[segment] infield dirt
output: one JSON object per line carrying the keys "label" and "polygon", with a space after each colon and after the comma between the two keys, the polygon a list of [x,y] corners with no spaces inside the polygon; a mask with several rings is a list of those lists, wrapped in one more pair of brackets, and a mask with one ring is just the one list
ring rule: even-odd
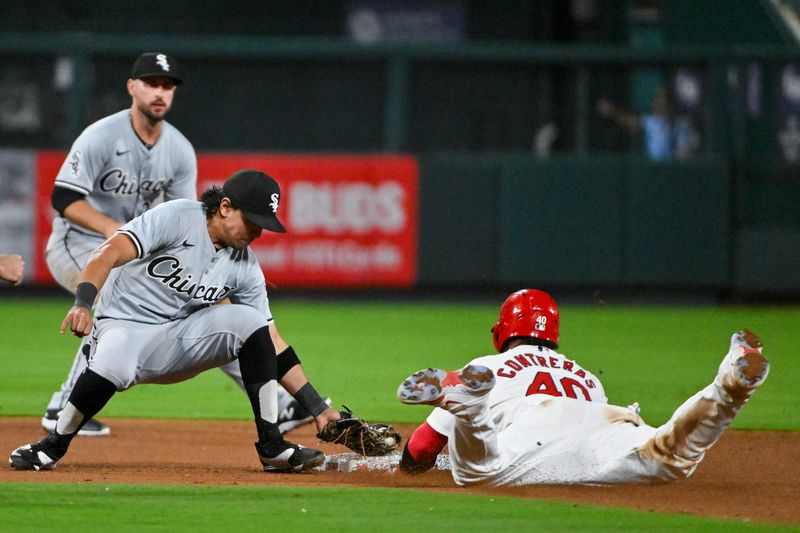
{"label": "infield dirt", "polygon": [[[262,472],[253,445],[255,438],[253,426],[250,422],[128,419],[109,419],[113,434],[107,437],[77,438],[66,456],[55,470],[43,472],[19,472],[6,465],[0,467],[0,482],[158,483],[204,485],[296,485],[413,488],[552,500],[763,522],[800,524],[800,432],[728,431],[708,454],[693,476],[687,480],[669,484],[647,485],[585,486],[560,485],[492,488],[458,488],[447,471],[432,471],[417,477],[383,471],[315,472],[300,474],[270,474]],[[0,418],[0,453],[7,454],[21,444],[38,440],[45,435],[37,419],[17,417]],[[349,452],[346,448],[319,442],[310,424],[290,432],[288,439],[304,445],[321,449],[328,454]],[[413,426],[397,426],[404,436],[410,435]]]}

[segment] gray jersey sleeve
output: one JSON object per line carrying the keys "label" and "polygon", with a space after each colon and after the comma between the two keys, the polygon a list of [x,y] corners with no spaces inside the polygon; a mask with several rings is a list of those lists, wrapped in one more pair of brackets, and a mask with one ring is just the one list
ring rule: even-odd
{"label": "gray jersey sleeve", "polygon": [[117,231],[128,236],[133,242],[137,250],[137,259],[141,259],[154,251],[180,240],[185,231],[185,223],[182,219],[183,212],[178,209],[171,209],[169,204],[164,203],[125,224]]}
{"label": "gray jersey sleeve", "polygon": [[197,198],[197,161],[195,152],[190,142],[174,127],[165,123],[165,129],[169,130],[172,145],[171,150],[174,155],[172,179],[164,191],[164,201],[184,198],[193,200]]}
{"label": "gray jersey sleeve", "polygon": [[89,196],[93,191],[96,178],[106,166],[111,157],[114,134],[105,135],[101,133],[107,130],[108,126],[115,130],[119,129],[118,134],[124,133],[107,117],[87,128],[79,136],[73,144],[55,180],[55,185]]}

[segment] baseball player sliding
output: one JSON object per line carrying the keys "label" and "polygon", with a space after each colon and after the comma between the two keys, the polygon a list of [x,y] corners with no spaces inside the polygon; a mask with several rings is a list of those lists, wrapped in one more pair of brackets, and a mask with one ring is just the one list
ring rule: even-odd
{"label": "baseball player sliding", "polygon": [[[78,280],[75,301],[61,325],[62,333],[68,329],[78,336],[90,335],[88,367],[79,377],[53,431],[37,443],[23,445],[12,452],[9,461],[13,468],[27,470],[52,469],[66,453],[70,443],[87,421],[97,414],[115,393],[142,383],[173,383],[186,380],[207,369],[237,361],[255,419],[258,438],[255,446],[265,471],[303,471],[322,464],[323,452],[284,441],[278,423],[277,387],[279,381],[314,418],[319,431],[341,415],[327,405],[307,379],[294,350],[281,338],[270,311],[263,273],[249,244],[265,230],[286,232],[277,215],[281,197],[279,185],[265,173],[246,169],[231,176],[221,188],[214,187],[203,194],[200,201],[181,199],[160,204],[121,227],[90,255]],[[90,310],[99,290],[94,322]],[[228,298],[231,305],[212,305]]]}
{"label": "baseball player sliding", "polygon": [[425,422],[417,428],[405,446],[399,465],[402,471],[413,474],[424,472],[435,464],[437,454],[448,445],[453,480],[460,485],[483,483],[495,485],[644,482],[669,481],[690,476],[711,446],[718,440],[740,409],[767,377],[769,366],[762,353],[761,342],[749,329],[733,334],[730,346],[713,382],[682,404],[667,423],[657,428],[648,425],[638,416],[638,404],[626,408],[609,405],[599,379],[574,361],[557,352],[559,333],[559,315],[555,301],[545,292],[526,288],[509,296],[500,309],[499,319],[492,329],[494,342],[499,354],[476,358],[461,370],[453,372],[430,368],[411,375],[398,387],[398,398],[404,403],[436,406]]}
{"label": "baseball player sliding", "polygon": [[[189,141],[164,118],[172,106],[177,86],[182,83],[176,59],[163,53],[144,53],[135,61],[126,87],[132,100],[131,107],[100,120],[84,130],[74,143],[55,180],[51,203],[60,216],[55,217],[46,250],[46,261],[53,276],[59,284],[75,295],[78,277],[91,252],[123,224],[161,202],[179,198],[196,199],[197,167],[195,152]],[[52,431],[77,379],[86,367],[83,343],[77,353],[68,375],[58,391],[53,393],[41,423],[47,431]],[[312,419],[283,389],[279,387],[280,419],[281,430],[285,432]],[[86,436],[102,436],[110,433],[110,427],[91,418],[79,433]],[[234,362],[221,368],[243,388],[238,363]]]}

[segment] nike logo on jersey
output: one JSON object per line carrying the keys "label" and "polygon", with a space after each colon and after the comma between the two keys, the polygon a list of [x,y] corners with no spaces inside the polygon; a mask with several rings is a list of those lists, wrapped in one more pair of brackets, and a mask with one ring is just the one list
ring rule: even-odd
{"label": "nike logo on jersey", "polygon": [[195,245],[190,243],[189,244],[188,240],[184,240],[182,244],[185,247],[192,247]]}
{"label": "nike logo on jersey", "polygon": [[116,150],[116,155],[119,156],[124,154],[130,151],[128,149],[122,150],[118,150],[120,149]]}

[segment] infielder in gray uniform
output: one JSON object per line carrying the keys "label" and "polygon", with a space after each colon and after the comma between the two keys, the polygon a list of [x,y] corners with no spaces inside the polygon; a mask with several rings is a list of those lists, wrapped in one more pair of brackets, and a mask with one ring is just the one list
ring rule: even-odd
{"label": "infielder in gray uniform", "polygon": [[[74,294],[80,273],[90,253],[123,224],[161,202],[179,198],[196,199],[197,167],[195,152],[189,141],[164,118],[171,107],[177,85],[182,83],[175,58],[161,53],[144,53],[136,60],[126,87],[132,99],[131,107],[102,119],[86,128],[74,143],[55,181],[52,204],[59,214],[53,221],[53,230],[46,247],[46,260],[51,273],[59,284]],[[86,367],[83,343],[77,353],[69,373],[59,390],[53,393],[41,423],[47,431],[52,431],[78,377]],[[312,419],[284,390],[279,388],[281,428],[284,432]],[[89,420],[80,432],[85,436],[102,436],[110,433],[110,427],[96,420]],[[238,362],[221,368],[243,388]]]}
{"label": "infielder in gray uniform", "polygon": [[[269,175],[253,170],[242,170],[230,177],[221,189],[215,187],[205,192],[200,202],[183,199],[164,203],[130,221],[91,254],[78,280],[75,303],[61,325],[62,334],[68,328],[78,337],[90,334],[88,368],[79,377],[54,431],[38,443],[23,445],[12,452],[9,461],[13,468],[29,470],[52,469],[65,454],[71,440],[85,423],[103,408],[113,394],[141,383],[173,383],[186,380],[203,371],[239,360],[244,386],[253,408],[258,438],[255,446],[265,471],[303,471],[323,463],[323,453],[284,441],[278,426],[277,388],[279,380],[315,418],[318,430],[341,415],[329,407],[309,383],[294,351],[280,336],[271,315],[263,273],[249,244],[265,230],[286,232],[277,215],[280,198],[280,187]],[[93,323],[90,310],[100,289]],[[213,305],[229,298],[231,305]]]}

